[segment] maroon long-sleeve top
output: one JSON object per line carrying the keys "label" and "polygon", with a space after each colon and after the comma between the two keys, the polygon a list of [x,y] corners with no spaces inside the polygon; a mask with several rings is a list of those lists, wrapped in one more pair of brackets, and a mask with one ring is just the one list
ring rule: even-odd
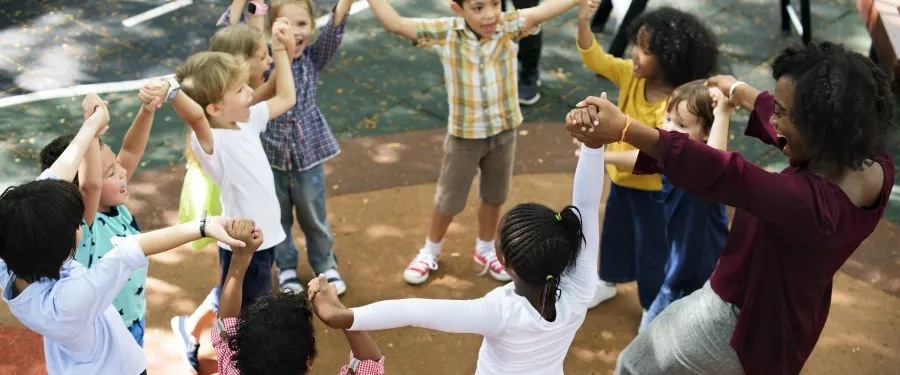
{"label": "maroon long-sleeve top", "polygon": [[[713,289],[722,299],[741,308],[737,324],[730,341],[747,374],[798,374],[818,340],[829,313],[834,275],[847,259],[874,230],[886,207],[893,184],[894,166],[892,156],[885,151],[872,157],[884,170],[884,184],[880,199],[873,207],[861,208],[854,205],[842,189],[803,168],[789,167],[778,173],[769,172],[744,159],[739,153],[720,151],[690,139],[684,134],[660,130],[657,160],[641,152],[634,173],[664,173],[672,183],[710,201],[720,202],[736,208],[731,231],[710,282]],[[773,112],[774,100],[771,94],[763,92],[756,99],[745,134],[779,148],[774,126],[768,121]]]}

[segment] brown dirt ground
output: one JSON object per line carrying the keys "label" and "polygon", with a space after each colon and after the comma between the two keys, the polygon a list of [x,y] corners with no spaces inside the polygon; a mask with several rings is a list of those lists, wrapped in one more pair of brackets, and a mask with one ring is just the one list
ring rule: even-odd
{"label": "brown dirt ground", "polygon": [[[412,288],[404,283],[400,273],[421,243],[432,200],[440,157],[442,133],[438,130],[342,140],[343,154],[326,166],[330,187],[328,206],[342,272],[351,288],[342,300],[350,307],[385,299],[415,297],[460,299],[478,297],[499,285],[490,278],[476,276],[477,268],[470,259],[475,228],[474,208],[472,204],[450,228],[440,269],[427,285]],[[831,314],[820,342],[806,366],[804,374],[888,374],[900,367],[900,261],[894,249],[899,231],[897,225],[884,220],[836,277]],[[216,257],[213,250],[193,251],[183,247],[152,258],[148,283],[147,350],[151,374],[187,374],[173,349],[176,340],[167,327],[170,316],[192,312],[216,280]],[[511,202],[538,201],[558,208],[569,203],[574,159],[569,139],[555,124],[528,124],[520,138]],[[388,373],[464,374],[473,372],[480,338],[474,335],[455,335],[410,328],[371,333],[387,358]],[[565,367],[569,374],[610,374],[618,354],[634,335],[641,315],[633,283],[619,286],[620,296],[591,311],[573,343]],[[133,180],[130,206],[146,229],[175,223],[183,168],[144,171]],[[44,374],[42,346],[39,336],[22,328],[2,304],[0,316],[0,374]],[[348,348],[341,334],[318,324],[319,355],[314,374],[333,374],[347,359]],[[204,364],[204,374],[215,370],[215,362],[207,359]],[[295,225],[295,237],[302,246],[302,237]],[[303,264],[301,276],[311,273]]]}

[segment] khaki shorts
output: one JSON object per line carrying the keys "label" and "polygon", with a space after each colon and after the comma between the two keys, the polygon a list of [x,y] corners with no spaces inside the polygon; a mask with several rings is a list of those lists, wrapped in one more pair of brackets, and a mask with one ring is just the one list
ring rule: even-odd
{"label": "khaki shorts", "polygon": [[511,129],[484,139],[469,139],[459,138],[448,134],[445,139],[443,161],[435,198],[435,208],[439,213],[450,216],[458,215],[465,207],[472,182],[477,173],[479,177],[479,198],[490,204],[503,204],[508,199],[515,157],[516,141],[516,129]]}

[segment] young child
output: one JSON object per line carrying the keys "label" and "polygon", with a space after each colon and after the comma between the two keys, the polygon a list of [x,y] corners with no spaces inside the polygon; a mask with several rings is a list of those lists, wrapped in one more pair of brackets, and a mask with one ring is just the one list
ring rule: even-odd
{"label": "young child", "polygon": [[[590,69],[607,78],[619,88],[618,105],[624,113],[642,123],[658,127],[663,123],[667,99],[675,88],[690,81],[707,77],[715,66],[718,50],[715,36],[694,16],[666,6],[644,14],[630,25],[630,34],[635,43],[630,60],[617,58],[601,50],[590,28],[591,9],[584,0],[578,16],[578,47],[585,65]],[[649,308],[663,283],[668,252],[664,200],[661,177],[657,175],[633,175],[630,168],[607,164],[607,171],[612,181],[603,223],[598,288],[592,307],[616,295],[615,284],[637,280],[640,304],[645,311]],[[625,143],[609,144],[608,153],[625,152],[635,148]]]}
{"label": "young child", "polygon": [[290,66],[296,90],[296,105],[282,115],[274,118],[262,136],[262,141],[274,179],[281,212],[281,224],[288,239],[276,246],[276,260],[280,290],[302,291],[302,285],[297,277],[298,253],[292,234],[295,209],[298,223],[305,236],[308,260],[314,274],[324,273],[330,282],[334,283],[340,295],[348,288],[337,270],[337,263],[333,248],[334,240],[327,218],[325,195],[326,185],[323,163],[339,154],[340,148],[316,102],[320,74],[335,54],[342,40],[352,0],[338,0],[315,42],[311,44],[316,25],[311,0],[276,0],[271,3],[271,19],[285,19],[293,27],[295,52]]}
{"label": "young child", "polygon": [[163,252],[206,235],[238,247],[246,245],[228,236],[224,229],[231,220],[221,217],[210,217],[199,222],[189,223],[134,236],[112,238],[113,248],[89,269],[71,259],[82,237],[85,206],[78,186],[71,183],[87,150],[105,130],[109,119],[106,107],[102,103],[96,106],[68,147],[36,181],[9,188],[0,195],[0,288],[12,314],[25,326],[43,336],[47,372],[53,374],[146,374],[147,360],[111,303],[135,270],[148,266],[147,256]]}
{"label": "young child", "polygon": [[[664,270],[664,281],[659,292],[642,319],[639,331],[643,330],[651,321],[671,303],[700,289],[709,278],[715,267],[728,235],[728,219],[724,205],[700,199],[685,190],[674,187],[663,174],[662,179],[667,234],[668,260]],[[668,101],[662,130],[685,133],[693,140],[704,142],[716,149],[727,150],[729,120],[734,108],[719,89],[706,87],[705,80],[696,80],[678,87]],[[607,152],[606,163],[630,170],[634,168],[638,153],[637,149],[623,152]]]}
{"label": "young child", "polygon": [[[279,224],[279,212],[273,177],[267,163],[259,136],[265,129],[268,121],[286,111],[295,104],[294,87],[289,68],[289,54],[293,53],[293,37],[290,28],[280,25],[273,30],[273,52],[277,77],[275,97],[251,106],[254,91],[248,86],[248,65],[245,60],[220,52],[203,52],[193,55],[177,69],[176,78],[181,87],[172,103],[179,115],[192,129],[191,148],[199,163],[221,189],[221,202],[224,214],[247,217],[255,221],[270,234],[260,250],[254,254],[248,277],[244,279],[243,306],[248,307],[271,289],[271,270],[274,259],[274,247],[286,238]],[[185,327],[184,317],[175,317],[173,325],[182,340],[183,358],[195,372],[199,367],[197,355],[199,347],[197,337],[191,334],[195,327]],[[219,243],[220,287],[224,281],[232,255],[227,244]],[[219,297],[215,290],[198,310],[217,310]]]}
{"label": "young child", "polygon": [[480,299],[464,300],[407,299],[378,302],[364,307],[349,309],[343,307],[334,299],[323,299],[320,295],[312,299],[316,313],[329,327],[352,330],[377,330],[410,326],[440,330],[446,332],[479,334],[484,336],[477,364],[476,374],[562,374],[563,362],[573,338],[585,319],[589,303],[594,296],[599,240],[599,209],[603,184],[603,148],[593,149],[583,146],[574,179],[573,205],[558,212],[537,203],[520,204],[513,208],[501,219],[497,233],[498,259],[512,279],[512,283],[496,288]]}
{"label": "young child", "polygon": [[[288,293],[270,294],[262,298],[245,312],[241,312],[241,290],[245,272],[255,251],[263,241],[263,232],[247,219],[235,225],[232,232],[235,238],[243,240],[248,246],[241,248],[233,248],[234,254],[223,288],[216,326],[212,339],[218,358],[218,372],[223,375],[252,374],[307,374],[311,369],[316,353],[313,323],[309,304],[302,294]],[[340,374],[384,374],[384,359],[375,343],[366,332],[344,332],[351,348],[351,363],[341,369]],[[324,275],[320,275],[311,289],[311,298],[337,298],[336,290],[327,281]]]}
{"label": "young child", "polygon": [[[150,100],[143,103],[125,137],[121,148],[116,155],[108,145],[99,142],[93,143],[80,169],[94,169],[98,173],[81,173],[80,183],[85,209],[83,228],[84,235],[74,255],[74,260],[91,269],[95,263],[113,249],[112,238],[140,234],[140,229],[134,217],[125,205],[128,198],[127,184],[136,169],[145,150],[151,130],[155,111],[161,102],[162,98],[141,98]],[[113,301],[113,305],[138,344],[142,347],[145,328],[146,298],[145,287],[148,269],[143,267],[133,272]],[[41,151],[41,162],[43,169],[49,168],[69,146],[75,135],[65,135],[55,139]],[[91,94],[85,98],[85,102],[101,102],[98,96]],[[86,184],[101,187],[97,189],[86,189]],[[159,86],[161,81],[153,81],[147,85]],[[91,152],[96,147],[97,153]]]}
{"label": "young child", "polygon": [[577,0],[548,0],[535,7],[502,13],[499,0],[454,0],[451,7],[458,17],[429,19],[401,17],[386,0],[369,0],[370,7],[378,20],[391,32],[417,41],[417,46],[434,48],[441,58],[448,95],[448,134],[444,143],[444,155],[427,237],[424,246],[404,271],[404,279],[411,284],[420,284],[426,281],[432,271],[437,270],[442,241],[454,217],[464,209],[472,181],[478,174],[480,203],[478,210],[478,231],[473,259],[497,280],[507,282],[510,278],[495,255],[494,238],[501,207],[508,197],[513,169],[516,143],[516,129],[523,121],[518,103],[517,78],[517,41],[535,31],[540,24],[563,13],[578,4]]}

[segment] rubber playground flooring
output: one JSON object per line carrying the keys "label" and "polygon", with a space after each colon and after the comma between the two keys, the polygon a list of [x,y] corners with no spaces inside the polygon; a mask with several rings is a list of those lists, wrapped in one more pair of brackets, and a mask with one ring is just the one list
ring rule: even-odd
{"label": "rubber playground flooring", "polygon": [[[321,77],[318,100],[334,133],[340,138],[343,154],[327,163],[329,219],[335,235],[341,270],[351,287],[343,301],[350,307],[390,298],[476,298],[498,285],[490,279],[474,275],[478,271],[469,259],[475,222],[472,204],[450,229],[440,271],[423,287],[408,287],[399,275],[421,242],[437,176],[447,108],[438,57],[384,31],[367,9],[351,15],[340,52]],[[112,128],[104,140],[117,149],[139,104],[134,89],[120,89],[115,84],[169,73],[191,53],[203,50],[226,1],[200,1],[132,27],[122,26],[123,19],[165,3],[161,1],[104,1],[40,0],[23,4],[0,0],[0,186],[23,182],[38,174],[37,155],[41,147],[56,136],[75,131],[80,123],[80,97],[58,91],[71,86],[99,84],[112,108]],[[822,338],[803,372],[808,374],[889,373],[900,367],[900,259],[897,248],[900,193],[893,195],[887,217],[836,277],[832,312]],[[559,124],[567,110],[586,96],[608,91],[615,97],[615,87],[584,68],[574,44],[574,11],[545,24],[542,60],[542,101],[523,110],[527,122],[521,129],[511,203],[533,200],[561,208],[571,196],[571,173],[575,167],[574,148]],[[720,35],[721,70],[761,88],[772,88],[769,65],[776,52],[800,38],[780,35],[777,2],[771,0],[651,1],[651,7],[667,4],[696,12]],[[175,339],[167,329],[170,316],[191,312],[216,281],[214,250],[196,251],[181,248],[152,259],[148,281],[147,348],[150,374],[186,374],[174,349]],[[132,196],[128,205],[146,230],[175,223],[183,172],[183,125],[169,105],[158,110],[150,142],[138,173],[130,184]],[[472,335],[450,335],[415,328],[372,333],[387,358],[388,373],[460,374],[473,372],[480,338]],[[618,354],[635,334],[640,315],[633,283],[620,286],[620,296],[591,311],[566,360],[566,373],[610,374]],[[45,374],[40,338],[24,328],[0,306],[0,374]],[[822,0],[812,5],[814,38],[843,42],[859,52],[867,52],[870,42],[852,1]],[[781,169],[785,159],[777,152],[741,135],[747,112],[734,115],[729,148],[768,168]],[[312,373],[333,373],[347,358],[348,348],[341,334],[317,324],[320,355]],[[391,0],[401,14],[421,16],[451,15],[444,0]],[[334,3],[315,0],[320,15]],[[607,45],[612,23],[597,39]],[[295,227],[295,239],[302,248],[302,233]],[[895,157],[900,154],[900,143],[891,143]],[[206,360],[204,370],[216,369],[214,361]],[[310,273],[301,266],[301,277]]]}

